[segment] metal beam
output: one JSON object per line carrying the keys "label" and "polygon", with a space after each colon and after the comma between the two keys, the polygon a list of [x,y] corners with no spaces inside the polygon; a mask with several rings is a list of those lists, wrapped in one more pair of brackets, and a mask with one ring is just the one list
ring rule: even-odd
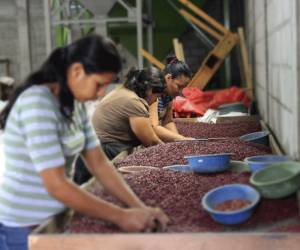
{"label": "metal beam", "polygon": [[[102,22],[104,23],[97,23],[97,25],[95,25],[95,29],[96,33],[100,34],[104,36],[107,36],[107,22]],[[98,18],[97,17],[96,15],[95,19],[101,19],[102,17],[99,16]],[[106,16],[105,17],[106,19]]]}
{"label": "metal beam", "polygon": [[19,41],[19,52],[20,74],[20,79],[24,79],[31,71],[31,67],[30,40],[29,28],[28,23],[29,25],[28,10],[28,0],[16,0],[17,14],[18,33]]}
{"label": "metal beam", "polygon": [[132,7],[130,6],[122,0],[118,0],[118,3],[124,7],[127,11],[128,13],[131,12],[132,12]]}
{"label": "metal beam", "polygon": [[55,21],[54,20],[53,25],[62,25],[79,24],[99,24],[117,22],[132,22],[132,19],[124,17],[118,17],[114,18],[108,18],[98,19],[100,18],[92,19],[78,19],[74,20],[70,19],[71,20],[65,20]]}
{"label": "metal beam", "polygon": [[143,31],[142,14],[142,0],[136,0],[136,15],[137,33],[137,54],[138,64],[138,68],[141,69],[143,68],[143,57],[141,53],[140,52],[143,47]]}
{"label": "metal beam", "polygon": [[51,32],[52,28],[51,21],[51,16],[49,0],[44,0],[44,11],[45,25],[45,29],[46,53],[47,55],[51,53],[52,47],[52,37]]}
{"label": "metal beam", "polygon": [[[231,74],[231,60],[230,53],[225,59],[224,65],[225,67],[225,86],[227,87],[231,86],[231,79],[232,81]],[[231,26],[230,21],[230,0],[224,0],[223,2],[224,20],[224,25],[229,31]]]}
{"label": "metal beam", "polygon": [[147,25],[147,47],[148,51],[152,56],[153,54],[153,34],[152,11],[152,0],[146,0],[147,14],[148,17],[151,21],[152,22]]}
{"label": "metal beam", "polygon": [[[192,28],[196,31],[196,35],[204,44],[205,45],[210,49],[214,47],[215,46],[214,44],[205,33],[201,31],[198,27],[187,18],[181,15],[180,15],[186,22],[190,24]],[[180,14],[179,12],[179,8],[177,8],[175,4],[170,0],[167,0],[167,1],[172,8],[178,13]]]}

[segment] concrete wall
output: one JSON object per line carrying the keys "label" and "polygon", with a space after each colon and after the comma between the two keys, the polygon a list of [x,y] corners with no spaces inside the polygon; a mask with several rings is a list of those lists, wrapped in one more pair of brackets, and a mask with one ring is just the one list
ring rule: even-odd
{"label": "concrete wall", "polygon": [[[11,70],[10,75],[15,78],[17,83],[21,81],[33,70],[37,69],[45,59],[46,54],[45,47],[45,37],[44,16],[43,1],[39,0],[0,0],[0,58],[8,58],[10,61]],[[5,68],[0,64],[0,75],[6,75]]]}
{"label": "concrete wall", "polygon": [[44,1],[40,0],[31,0],[27,3],[29,4],[29,28],[30,32],[31,58],[32,70],[34,70],[38,69],[45,60],[46,58],[46,46],[45,35],[44,8],[44,4],[43,6]]}
{"label": "concrete wall", "polygon": [[[1,0],[0,3],[0,58],[7,58],[11,61],[10,73],[14,76],[18,75],[18,52],[17,54],[18,48],[18,42],[16,38],[18,36],[16,16],[16,7],[13,1],[5,0]],[[0,64],[0,76],[6,75],[6,70],[3,64]]]}
{"label": "concrete wall", "polygon": [[299,136],[299,100],[298,95],[299,91],[298,84],[298,74],[297,51],[299,52],[297,45],[297,15],[300,13],[296,10],[298,5],[297,0],[248,0],[246,11],[246,31],[249,48],[250,57],[253,67],[255,91],[260,113],[276,135],[279,141],[288,154],[295,158],[300,159]]}

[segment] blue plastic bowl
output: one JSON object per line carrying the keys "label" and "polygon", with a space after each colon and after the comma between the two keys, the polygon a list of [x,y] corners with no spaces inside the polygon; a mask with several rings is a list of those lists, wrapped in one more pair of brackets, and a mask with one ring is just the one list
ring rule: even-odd
{"label": "blue plastic bowl", "polygon": [[288,161],[291,159],[287,156],[283,155],[261,155],[257,156],[254,156],[245,158],[244,160],[248,165],[252,172],[255,172],[264,168],[272,164],[280,162]]}
{"label": "blue plastic bowl", "polygon": [[[209,213],[213,220],[222,224],[231,225],[243,223],[245,221],[250,218],[253,213],[255,207],[258,203],[260,199],[260,194],[255,189],[248,185],[242,184],[229,184],[231,185],[226,185],[213,189],[206,193],[202,199],[202,208]],[[236,199],[248,200],[252,203],[241,209],[236,210],[232,211],[219,211],[214,209],[217,204],[230,200]]]}
{"label": "blue plastic bowl", "polygon": [[240,137],[241,140],[255,143],[262,144],[268,146],[269,144],[269,136],[268,138],[269,132],[267,131],[258,131],[260,132],[256,132],[244,135]]}
{"label": "blue plastic bowl", "polygon": [[193,172],[202,173],[209,173],[220,172],[226,170],[229,166],[230,159],[231,153],[222,153],[218,154],[198,155],[185,156],[185,157],[188,161],[190,167]]}
{"label": "blue plastic bowl", "polygon": [[173,165],[169,166],[163,167],[163,169],[168,170],[176,171],[185,172],[190,172],[191,170],[189,165]]}

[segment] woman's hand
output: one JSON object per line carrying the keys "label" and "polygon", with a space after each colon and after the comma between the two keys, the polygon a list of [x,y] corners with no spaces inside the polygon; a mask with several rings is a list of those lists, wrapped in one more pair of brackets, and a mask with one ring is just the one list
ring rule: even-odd
{"label": "woman's hand", "polygon": [[150,212],[146,209],[142,208],[130,208],[126,209],[123,209],[123,213],[121,217],[116,223],[121,229],[127,232],[139,232],[145,230],[149,227],[152,216]]}
{"label": "woman's hand", "polygon": [[156,220],[159,224],[159,227],[160,227],[161,231],[165,231],[167,227],[167,225],[170,221],[170,219],[168,217],[160,208],[156,207],[146,207],[146,209],[150,212],[152,217],[151,218],[150,224],[151,228],[156,227],[158,226],[155,222]]}
{"label": "woman's hand", "polygon": [[163,231],[165,230],[168,222],[169,222],[169,218],[163,213],[161,209],[157,208],[148,207],[144,207],[142,208],[134,208],[124,209],[122,215],[120,219],[117,223],[120,228],[125,231],[130,232],[138,232],[148,230],[152,231],[151,230],[155,229],[156,225],[155,221],[158,221]]}

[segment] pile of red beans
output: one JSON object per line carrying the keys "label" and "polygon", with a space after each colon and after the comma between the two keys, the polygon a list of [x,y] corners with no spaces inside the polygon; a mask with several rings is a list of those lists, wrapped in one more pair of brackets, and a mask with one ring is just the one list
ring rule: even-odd
{"label": "pile of red beans", "polygon": [[217,204],[214,208],[215,210],[220,211],[232,211],[244,208],[251,204],[251,202],[247,200],[236,199],[234,200],[228,200],[224,202]]}
{"label": "pile of red beans", "polygon": [[246,142],[240,140],[236,138],[231,138],[226,140],[214,141],[186,141],[162,144],[151,147],[145,149],[132,154],[125,158],[124,160],[118,161],[115,164],[116,167],[137,165],[146,166],[150,166],[162,168],[162,167],[177,164],[188,164],[184,156],[191,155],[205,154],[226,153],[232,153],[231,160],[243,160],[247,157],[263,154],[267,154],[271,153],[270,148],[266,146],[254,143]]}
{"label": "pile of red beans", "polygon": [[[296,196],[291,196],[284,199],[270,200],[262,199],[256,209],[253,216],[247,221],[240,225],[232,226],[226,226],[216,223],[201,206],[201,200],[205,193],[214,188],[225,184],[238,183],[249,184],[250,173],[224,172],[216,174],[201,175],[169,171],[160,169],[165,166],[177,164],[187,164],[184,156],[189,155],[223,153],[232,153],[231,160],[242,160],[247,157],[251,156],[271,153],[270,148],[263,145],[241,141],[238,137],[245,134],[260,131],[261,127],[259,121],[243,122],[234,123],[211,124],[178,122],[177,126],[181,134],[189,137],[202,138],[229,137],[228,139],[222,140],[196,141],[187,141],[168,143],[147,148],[132,154],[123,160],[116,162],[116,167],[137,165],[157,167],[159,170],[144,170],[134,174],[129,174],[123,177],[140,199],[148,205],[162,208],[171,220],[166,232],[207,232],[238,231],[272,231],[273,227],[277,222],[288,221],[293,218],[299,220]],[[92,218],[76,212],[71,221],[65,225],[65,231],[71,233],[117,233],[122,232],[117,226],[99,219]],[[101,198],[122,206],[126,206],[102,189],[100,185],[94,185],[89,191]],[[278,228],[277,231],[300,231],[300,226]]]}
{"label": "pile of red beans", "polygon": [[[285,199],[273,200],[262,200],[256,210],[253,216],[246,222],[237,226],[224,226],[213,221],[207,212],[205,212],[201,206],[201,199],[207,191],[218,186],[233,183],[241,183],[248,184],[250,173],[240,173],[226,172],[217,174],[201,175],[189,174],[163,170],[147,170],[125,176],[127,182],[138,196],[148,205],[161,207],[169,217],[171,221],[166,232],[198,232],[221,231],[233,231],[248,230],[261,226],[272,225],[277,222],[297,216],[298,212],[295,197],[293,196]],[[121,232],[119,228],[113,224],[96,219],[80,214],[76,214],[68,225],[67,223],[65,230],[71,233],[114,233]],[[94,186],[90,191],[99,197],[112,202],[116,204],[123,205],[98,186]]]}
{"label": "pile of red beans", "polygon": [[176,123],[179,133],[185,136],[196,138],[201,138],[224,137],[239,137],[246,134],[261,131],[261,126],[259,121],[245,121],[241,122],[219,123],[216,124],[200,123],[177,122]]}

